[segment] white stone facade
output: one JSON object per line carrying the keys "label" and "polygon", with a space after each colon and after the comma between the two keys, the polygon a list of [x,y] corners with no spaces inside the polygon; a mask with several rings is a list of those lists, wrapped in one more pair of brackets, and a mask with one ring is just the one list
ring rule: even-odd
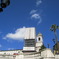
{"label": "white stone facade", "polygon": [[34,27],[30,27],[32,28],[26,28],[25,30],[25,34],[24,39],[35,39],[36,35],[36,33],[34,32],[36,32]]}
{"label": "white stone facade", "polygon": [[[35,40],[35,47],[30,47],[26,46],[28,47],[22,47],[25,49],[21,50],[16,50],[4,51],[0,51],[0,59],[53,59],[54,57],[54,56],[50,49],[46,49],[40,53],[39,49],[40,49],[43,44],[43,41],[42,34],[40,34],[37,36],[37,40],[33,39]],[[34,29],[33,28],[33,30],[34,30]],[[32,39],[32,36],[31,37]],[[34,36],[33,37],[34,39]],[[33,48],[33,49],[32,50],[32,48]]]}
{"label": "white stone facade", "polygon": [[[0,55],[0,59],[37,59],[41,58],[40,53],[34,52],[36,53],[25,53],[17,55],[10,55],[4,54],[6,55]],[[9,53],[11,54],[10,51]]]}
{"label": "white stone facade", "polygon": [[[43,46],[43,42],[41,34],[37,36],[37,41],[34,39],[35,41],[35,47],[23,47],[23,50],[16,50],[4,51],[0,51],[0,59],[40,59],[41,57],[40,52],[39,54],[39,50],[40,48],[42,44]],[[33,38],[35,37],[33,34]],[[28,52],[26,52],[26,51],[30,51]],[[35,31],[33,33],[36,31],[33,29]],[[40,37],[40,41],[39,39]],[[24,51],[25,51],[24,53],[23,51]],[[32,38],[31,37],[31,39],[32,39]],[[31,51],[32,51],[32,52],[31,53]]]}
{"label": "white stone facade", "polygon": [[[0,50],[0,59],[55,59],[55,57],[54,54],[51,51],[50,49],[45,49],[44,51],[41,52],[41,54],[39,52],[23,52],[24,51],[16,50],[16,51],[2,51],[2,54]],[[14,55],[14,53],[19,53]],[[9,52],[7,53],[7,52]],[[8,54],[9,53],[9,54]]]}

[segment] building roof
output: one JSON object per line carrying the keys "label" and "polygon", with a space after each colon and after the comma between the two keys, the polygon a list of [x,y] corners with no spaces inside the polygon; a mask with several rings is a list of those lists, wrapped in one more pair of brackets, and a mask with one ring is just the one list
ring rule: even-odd
{"label": "building roof", "polygon": [[54,57],[54,55],[51,50],[52,49],[45,48],[47,49],[45,49],[41,52],[41,56],[44,57]]}
{"label": "building roof", "polygon": [[36,36],[42,36],[42,34],[40,33]]}

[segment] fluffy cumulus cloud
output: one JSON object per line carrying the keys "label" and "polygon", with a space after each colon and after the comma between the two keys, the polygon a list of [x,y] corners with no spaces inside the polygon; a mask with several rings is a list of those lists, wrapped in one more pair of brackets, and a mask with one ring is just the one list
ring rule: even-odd
{"label": "fluffy cumulus cloud", "polygon": [[42,2],[42,0],[37,0],[36,3],[37,6],[41,4]]}
{"label": "fluffy cumulus cloud", "polygon": [[25,34],[25,30],[26,28],[24,26],[23,28],[19,28],[14,32],[16,33],[9,33],[3,38],[6,39],[8,38],[16,40],[23,39]]}

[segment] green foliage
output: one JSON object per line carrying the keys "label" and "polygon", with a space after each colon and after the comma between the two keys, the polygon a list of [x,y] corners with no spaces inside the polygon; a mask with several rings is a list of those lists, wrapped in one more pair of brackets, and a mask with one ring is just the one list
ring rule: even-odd
{"label": "green foliage", "polygon": [[45,49],[46,48],[43,44],[41,47],[41,49]]}
{"label": "green foliage", "polygon": [[58,39],[57,35],[56,30],[59,29],[59,26],[55,24],[53,24],[50,28],[50,30],[54,32],[55,38],[56,39],[52,41],[55,43],[56,41],[56,44],[54,48],[54,49],[58,49]]}
{"label": "green foliage", "polygon": [[54,32],[56,41],[56,44],[58,42],[58,38],[57,35],[56,30],[59,29],[59,26],[55,25],[57,24],[53,24],[50,28],[50,30]]}
{"label": "green foliage", "polygon": [[46,46],[45,48],[44,43],[41,47],[40,52],[44,49],[46,49]]}
{"label": "green foliage", "polygon": [[58,30],[59,28],[59,26],[55,25],[57,24],[53,24],[50,28],[50,30],[55,32],[57,28]]}

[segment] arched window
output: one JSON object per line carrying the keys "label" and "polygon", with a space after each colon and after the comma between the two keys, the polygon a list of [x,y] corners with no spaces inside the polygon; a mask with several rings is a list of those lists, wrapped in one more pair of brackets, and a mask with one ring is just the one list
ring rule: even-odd
{"label": "arched window", "polygon": [[40,42],[40,37],[38,39]]}

